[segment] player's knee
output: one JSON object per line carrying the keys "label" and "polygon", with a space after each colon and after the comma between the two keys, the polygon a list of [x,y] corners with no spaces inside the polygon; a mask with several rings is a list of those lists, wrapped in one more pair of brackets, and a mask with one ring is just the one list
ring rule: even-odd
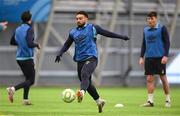
{"label": "player's knee", "polygon": [[147,83],[153,83],[153,79],[147,78]]}
{"label": "player's knee", "polygon": [[154,80],[152,75],[148,75],[147,78],[147,83],[153,83],[153,79]]}
{"label": "player's knee", "polygon": [[168,82],[164,79],[161,79],[161,81],[164,85],[165,84]]}

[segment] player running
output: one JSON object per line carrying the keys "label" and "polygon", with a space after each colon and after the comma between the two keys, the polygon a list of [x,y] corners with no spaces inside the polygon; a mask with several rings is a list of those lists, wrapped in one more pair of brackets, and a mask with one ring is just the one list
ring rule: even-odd
{"label": "player running", "polygon": [[36,43],[34,43],[34,33],[33,28],[31,25],[31,13],[28,11],[26,11],[22,13],[21,18],[23,22],[16,30],[15,33],[11,39],[10,45],[16,45],[17,47],[16,58],[17,62],[21,69],[25,77],[25,81],[15,86],[9,87],[7,88],[9,101],[12,103],[13,103],[13,96],[15,92],[16,91],[22,88],[24,89],[23,98],[23,104],[26,105],[31,105],[31,104],[28,98],[30,87],[30,86],[34,84],[35,77],[35,73],[33,57],[34,56],[33,49],[37,47],[39,49],[40,49],[40,45]]}

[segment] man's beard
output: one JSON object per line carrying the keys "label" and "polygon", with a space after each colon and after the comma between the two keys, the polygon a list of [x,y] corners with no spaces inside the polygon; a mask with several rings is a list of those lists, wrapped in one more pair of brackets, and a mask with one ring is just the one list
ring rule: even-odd
{"label": "man's beard", "polygon": [[77,23],[78,28],[79,27],[83,27],[85,24],[86,23],[81,24],[79,23],[80,24]]}

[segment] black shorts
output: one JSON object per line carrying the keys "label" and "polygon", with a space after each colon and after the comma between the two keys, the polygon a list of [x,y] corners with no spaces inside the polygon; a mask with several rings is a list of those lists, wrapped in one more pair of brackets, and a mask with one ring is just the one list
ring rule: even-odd
{"label": "black shorts", "polygon": [[166,64],[162,64],[161,61],[162,58],[145,58],[145,75],[152,75],[156,74],[161,75],[165,75],[166,73]]}

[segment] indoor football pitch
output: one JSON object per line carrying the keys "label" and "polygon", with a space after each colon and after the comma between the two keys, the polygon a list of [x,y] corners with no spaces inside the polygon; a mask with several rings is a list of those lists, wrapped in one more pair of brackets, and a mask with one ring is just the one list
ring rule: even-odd
{"label": "indoor football pitch", "polygon": [[[33,105],[26,106],[22,105],[22,90],[17,91],[14,96],[14,103],[9,103],[7,96],[6,87],[0,87],[0,116],[180,116],[180,87],[171,87],[171,93],[172,105],[169,109],[165,107],[165,101],[163,92],[161,86],[155,89],[154,97],[154,101],[155,107],[140,107],[139,105],[143,104],[146,100],[146,88],[125,88],[121,87],[117,88],[101,88],[103,87],[98,88],[98,92],[99,92],[102,98],[106,100],[106,104],[105,105],[102,113],[98,113],[98,110],[96,104],[91,97],[87,93],[85,96],[82,103],[77,103],[76,99],[71,103],[66,103],[62,101],[61,96],[62,91],[66,88],[70,88],[76,91],[78,87],[36,87],[31,88],[30,95],[30,99]],[[124,107],[118,108],[113,107],[118,103],[124,104]]]}

